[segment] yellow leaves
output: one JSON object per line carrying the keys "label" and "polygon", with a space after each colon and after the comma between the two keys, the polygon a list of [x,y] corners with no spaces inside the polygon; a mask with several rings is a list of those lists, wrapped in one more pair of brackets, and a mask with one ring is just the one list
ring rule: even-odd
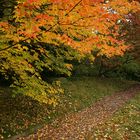
{"label": "yellow leaves", "polygon": [[48,99],[46,95],[46,93],[42,92],[41,94],[35,95],[33,90],[28,90],[25,94],[25,95],[33,98],[33,99],[43,103],[48,104]]}
{"label": "yellow leaves", "polygon": [[54,106],[54,107],[58,104],[58,100],[59,100],[58,94],[60,94],[64,92],[62,88],[60,88],[60,81],[57,81],[52,84],[53,85],[47,84],[48,83],[42,81],[38,79],[35,80],[34,78],[30,78],[30,79],[25,79],[25,81],[27,80],[28,82],[28,84],[24,83],[27,85],[21,88],[25,88],[21,90],[24,90],[24,94],[28,96],[34,98],[32,99],[39,101],[37,102],[43,103]]}
{"label": "yellow leaves", "polygon": [[52,98],[48,100],[48,104],[50,105],[54,105],[52,106],[55,107],[59,104],[58,103],[56,98]]}
{"label": "yellow leaves", "polygon": [[94,62],[95,58],[93,55],[91,55],[87,58],[89,58],[90,62]]}
{"label": "yellow leaves", "polygon": [[52,13],[54,16],[58,16],[59,11],[58,6],[57,4],[54,4],[52,8]]}
{"label": "yellow leaves", "polygon": [[68,70],[72,70],[73,66],[72,64],[65,64],[65,65]]}
{"label": "yellow leaves", "polygon": [[27,51],[28,49],[28,47],[26,46],[21,47],[23,48],[23,50]]}
{"label": "yellow leaves", "polygon": [[57,45],[59,44],[55,41],[53,40],[59,40],[60,39],[59,35],[56,34],[51,32],[42,32],[41,35],[40,41],[47,43],[51,43],[50,44],[52,43],[56,45]]}

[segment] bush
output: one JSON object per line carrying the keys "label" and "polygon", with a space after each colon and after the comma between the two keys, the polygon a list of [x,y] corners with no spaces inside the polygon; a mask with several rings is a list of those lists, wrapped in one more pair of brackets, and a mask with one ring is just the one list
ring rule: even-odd
{"label": "bush", "polygon": [[138,62],[134,61],[131,62],[127,64],[124,64],[122,67],[122,71],[125,73],[127,78],[130,79],[136,80],[140,80],[140,64]]}

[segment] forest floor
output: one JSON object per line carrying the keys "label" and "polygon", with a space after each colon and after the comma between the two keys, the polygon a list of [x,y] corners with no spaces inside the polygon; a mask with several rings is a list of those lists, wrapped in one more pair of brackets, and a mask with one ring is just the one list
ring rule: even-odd
{"label": "forest floor", "polygon": [[62,84],[62,86],[65,91],[65,93],[60,95],[60,99],[59,104],[55,108],[49,107],[48,106],[48,105],[43,104],[39,104],[39,103],[26,96],[21,95],[13,97],[11,93],[11,89],[8,87],[0,85],[0,139],[7,139],[17,135],[19,136],[28,135],[34,133],[36,130],[41,128],[47,124],[50,124],[54,120],[58,118],[64,118],[64,116],[77,112],[91,106],[92,105],[106,96],[109,96],[123,90],[128,88],[135,84],[139,83],[140,82],[130,81],[118,78],[111,78],[80,76],[79,77],[75,77],[65,78],[62,77],[55,80],[60,80]]}
{"label": "forest floor", "polygon": [[[119,92],[109,96],[106,96],[89,107],[75,113],[71,113],[63,117],[57,119],[50,124],[47,125],[41,129],[40,129],[35,133],[30,135],[26,137],[22,137],[18,138],[19,137],[13,137],[13,139],[28,140],[38,140],[36,139],[45,140],[85,140],[83,139],[92,140],[96,139],[103,140],[112,140],[112,138],[108,133],[110,133],[111,129],[115,129],[113,130],[117,132],[119,128],[115,123],[111,127],[110,125],[110,131],[108,131],[109,127],[105,128],[103,124],[107,121],[121,108],[140,91],[140,85],[138,84],[132,86],[126,90]],[[135,123],[140,124],[139,119],[140,119],[138,115],[140,115],[139,109],[140,109],[138,105],[138,108],[133,107],[133,111],[135,109],[135,117],[137,117],[137,119]],[[133,130],[132,133],[136,132],[136,136],[133,138],[136,140],[140,138],[139,136],[139,132],[138,132],[140,129],[136,128],[135,127],[136,131]],[[118,138],[120,139],[129,140],[129,138],[124,131],[124,135],[121,137]],[[103,130],[105,130],[106,128],[107,134],[103,134]],[[130,115],[131,116],[134,115],[131,111]],[[125,115],[126,119],[127,119],[127,115],[130,116],[127,114]],[[128,129],[130,128],[127,128],[128,134],[129,133]],[[95,130],[96,126],[98,128]],[[128,121],[130,121],[130,120],[126,120]],[[115,128],[117,127],[118,129]]]}

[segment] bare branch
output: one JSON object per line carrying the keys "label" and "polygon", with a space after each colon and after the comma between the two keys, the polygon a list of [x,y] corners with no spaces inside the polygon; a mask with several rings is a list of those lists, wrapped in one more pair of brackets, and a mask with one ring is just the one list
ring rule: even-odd
{"label": "bare branch", "polygon": [[70,11],[67,11],[69,12],[64,15],[67,16],[79,5],[82,1],[83,0],[81,0],[73,6]]}

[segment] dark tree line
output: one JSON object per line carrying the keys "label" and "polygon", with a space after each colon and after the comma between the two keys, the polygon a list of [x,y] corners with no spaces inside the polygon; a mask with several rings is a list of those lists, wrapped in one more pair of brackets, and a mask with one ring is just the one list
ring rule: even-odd
{"label": "dark tree line", "polygon": [[6,19],[10,19],[14,9],[15,4],[16,6],[16,1],[14,0],[0,0],[0,17],[1,19],[5,18]]}

